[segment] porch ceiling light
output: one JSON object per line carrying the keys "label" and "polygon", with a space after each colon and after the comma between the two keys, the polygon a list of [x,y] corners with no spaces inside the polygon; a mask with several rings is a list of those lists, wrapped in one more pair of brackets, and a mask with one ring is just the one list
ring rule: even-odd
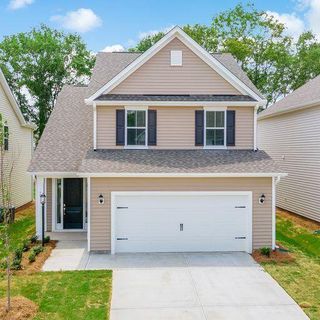
{"label": "porch ceiling light", "polygon": [[43,193],[41,193],[40,198],[40,202],[43,206],[45,204],[46,200],[46,195]]}

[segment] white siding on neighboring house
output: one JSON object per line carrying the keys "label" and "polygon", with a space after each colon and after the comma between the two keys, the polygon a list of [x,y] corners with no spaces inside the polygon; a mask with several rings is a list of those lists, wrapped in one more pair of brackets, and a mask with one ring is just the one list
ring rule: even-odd
{"label": "white siding on neighboring house", "polygon": [[259,149],[265,150],[269,155],[279,162],[282,167],[282,171],[288,173],[288,177],[282,178],[277,187],[277,205],[282,208],[315,220],[320,221],[320,128],[320,104],[319,106],[259,120],[258,123],[258,145]]}
{"label": "white siding on neighboring house", "polygon": [[12,202],[15,207],[19,207],[31,201],[32,201],[32,176],[26,172],[31,158],[33,148],[32,141],[32,129],[22,126],[3,88],[0,83],[0,113],[2,114],[3,120],[7,122],[9,129],[9,151],[5,151],[5,160],[8,169],[13,162],[13,170],[11,178]]}

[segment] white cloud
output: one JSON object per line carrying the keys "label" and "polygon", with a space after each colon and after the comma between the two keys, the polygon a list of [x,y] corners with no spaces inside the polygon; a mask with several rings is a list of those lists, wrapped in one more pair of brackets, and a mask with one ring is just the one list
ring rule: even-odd
{"label": "white cloud", "polygon": [[120,52],[125,51],[124,45],[123,47],[121,44],[115,44],[113,45],[107,46],[102,50],[100,51],[105,52]]}
{"label": "white cloud", "polygon": [[286,29],[286,33],[294,38],[298,38],[300,34],[304,31],[305,27],[305,25],[304,21],[297,16],[296,13],[289,13],[291,14],[286,13],[280,14],[276,12],[271,11],[267,11],[267,14],[270,15],[274,16],[277,20],[285,25]]}
{"label": "white cloud", "polygon": [[66,29],[82,33],[89,31],[102,25],[102,21],[100,17],[98,17],[91,9],[81,8],[74,11],[67,12],[66,15],[57,15],[51,17],[51,21],[55,21],[59,23]]}
{"label": "white cloud", "polygon": [[314,32],[320,39],[320,1],[318,0],[305,0],[303,1],[305,12],[305,17],[307,25],[307,28]]}
{"label": "white cloud", "polygon": [[138,39],[141,40],[146,37],[148,36],[152,36],[158,34],[156,33],[162,32],[166,33],[171,30],[174,26],[172,25],[170,26],[168,26],[161,29],[156,30],[155,28],[155,30],[151,30],[144,32],[140,32],[138,36]]}
{"label": "white cloud", "polygon": [[13,10],[17,10],[29,5],[30,5],[35,1],[33,0],[11,0],[9,3],[9,9]]}

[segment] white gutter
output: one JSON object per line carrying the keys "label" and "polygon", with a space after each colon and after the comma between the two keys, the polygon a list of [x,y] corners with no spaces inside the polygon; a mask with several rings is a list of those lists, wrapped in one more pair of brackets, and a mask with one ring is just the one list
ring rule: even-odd
{"label": "white gutter", "polygon": [[166,106],[173,107],[180,106],[199,107],[222,106],[230,107],[235,106],[242,106],[246,107],[251,106],[257,106],[257,101],[217,101],[154,101],[156,100],[150,101],[129,101],[125,100],[121,101],[115,100],[96,100],[89,104],[91,105],[96,104],[96,106],[125,106],[123,105],[130,106]]}
{"label": "white gutter", "polygon": [[272,250],[275,250],[276,246],[276,186],[280,181],[282,176],[272,177]]}
{"label": "white gutter", "polygon": [[111,172],[109,173],[77,173],[77,176],[82,177],[130,177],[134,178],[139,177],[148,178],[148,177],[152,178],[161,177],[176,178],[174,177],[181,178],[188,178],[193,177],[191,178],[197,177],[201,178],[210,177],[283,177],[287,176],[287,173],[124,173],[126,172],[120,173],[115,173]]}

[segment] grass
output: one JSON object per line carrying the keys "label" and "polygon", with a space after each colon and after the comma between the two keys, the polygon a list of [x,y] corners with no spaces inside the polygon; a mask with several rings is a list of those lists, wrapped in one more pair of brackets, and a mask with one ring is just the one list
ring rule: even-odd
{"label": "grass", "polygon": [[[66,319],[71,320],[100,320],[109,318],[110,299],[111,295],[112,275],[112,271],[68,271],[64,272],[39,272],[33,274],[13,277],[12,292],[12,296],[23,296],[35,302],[39,307],[38,313],[34,319],[39,320],[49,319],[54,320]],[[5,282],[3,278],[0,282],[0,297],[5,296]]]}
{"label": "grass", "polygon": [[303,309],[305,313],[309,316],[311,320],[316,320],[320,319],[320,235],[315,235],[312,230],[293,222],[290,218],[277,215],[277,242],[292,251],[296,258],[294,262],[277,264],[273,263],[262,263],[265,269],[288,293]]}
{"label": "grass", "polygon": [[[16,273],[12,278],[12,296],[22,296],[29,299],[37,304],[39,308],[35,320],[42,320],[47,319],[58,320],[62,319],[75,320],[96,320],[109,319],[110,300],[112,288],[112,271],[69,271],[65,272],[37,272],[29,274],[22,274]],[[35,218],[34,207],[30,207],[19,212],[16,221],[10,226],[11,242],[11,251],[21,245],[24,239],[28,238],[35,233]],[[0,273],[0,299],[6,295],[6,281],[4,273]],[[0,257],[3,256],[3,248],[0,243]]]}
{"label": "grass", "polygon": [[[10,251],[13,252],[18,246],[22,245],[23,240],[30,238],[35,232],[35,218],[34,205],[27,208],[18,212],[14,223],[10,225],[9,229],[10,237]],[[0,259],[4,257],[3,247],[4,243],[0,242]]]}

